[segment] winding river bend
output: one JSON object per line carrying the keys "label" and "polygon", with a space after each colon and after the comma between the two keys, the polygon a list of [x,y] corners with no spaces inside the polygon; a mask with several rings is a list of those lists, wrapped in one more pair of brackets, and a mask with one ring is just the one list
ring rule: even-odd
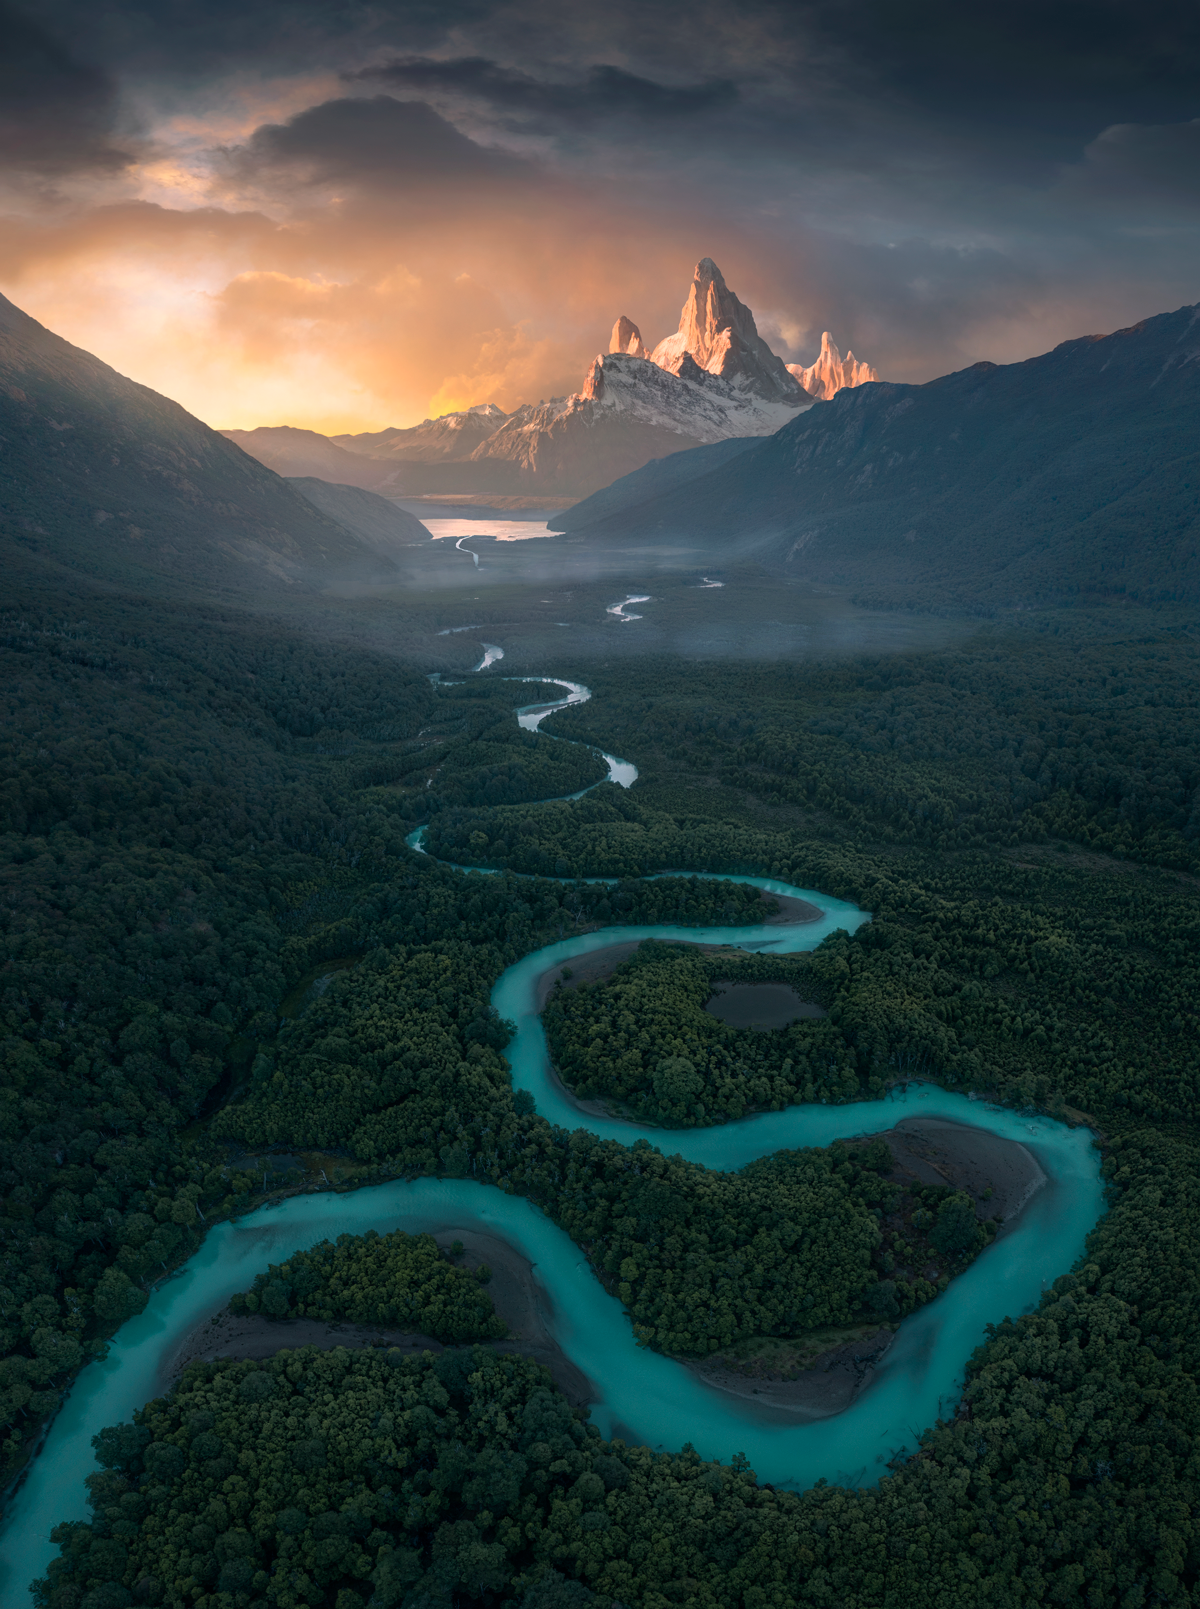
{"label": "winding river bend", "polygon": [[[527,956],[505,971],[492,992],[494,1006],[518,1025],[508,1052],[515,1087],[529,1090],[548,1121],[632,1143],[638,1139],[711,1167],[733,1169],[772,1151],[882,1131],[906,1116],[937,1117],[975,1126],[1030,1148],[1048,1178],[1011,1231],[987,1249],[945,1293],[906,1320],[868,1388],[841,1414],[815,1422],[782,1424],[746,1400],[715,1391],[683,1366],[637,1346],[620,1303],[600,1286],[574,1242],[525,1199],[473,1181],[425,1178],[336,1194],[302,1195],[213,1228],[196,1256],[154,1292],[145,1311],[119,1331],[107,1358],[82,1370],[7,1516],[0,1546],[0,1596],[18,1604],[21,1587],[42,1573],[54,1552],[47,1538],[54,1523],[86,1516],[83,1476],[93,1467],[91,1437],[166,1389],[161,1363],[204,1316],[248,1286],[257,1272],[330,1235],[399,1228],[414,1232],[451,1223],[504,1237],[533,1264],[554,1308],[549,1325],[563,1350],[594,1384],[593,1420],[605,1436],[619,1434],[671,1451],[690,1441],[705,1459],[746,1453],[760,1481],[801,1490],[823,1477],[836,1484],[872,1484],[885,1473],[889,1461],[914,1450],[921,1431],[954,1410],[969,1355],[982,1342],[986,1325],[1034,1308],[1047,1286],[1076,1262],[1103,1207],[1099,1162],[1088,1131],[1022,1115],[929,1086],[910,1086],[886,1099],[843,1106],[794,1107],[707,1129],[672,1132],[581,1114],[552,1078],[536,1002],[536,981],[547,969],[611,944],[654,937],[788,953],[812,949],[834,929],[855,929],[870,916],[852,905],[768,878],[730,879],[807,901],[822,910],[821,920],[794,926],[728,927],[620,926],[567,939]],[[583,685],[556,681],[568,696],[520,710],[521,725],[533,730],[550,712],[591,696]],[[629,786],[637,768],[607,755],[610,778]]]}

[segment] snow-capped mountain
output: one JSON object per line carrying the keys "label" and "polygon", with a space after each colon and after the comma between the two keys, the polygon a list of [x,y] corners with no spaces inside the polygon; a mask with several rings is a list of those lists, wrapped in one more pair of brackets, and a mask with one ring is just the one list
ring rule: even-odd
{"label": "snow-capped mountain", "polygon": [[472,453],[472,461],[503,460],[519,465],[525,478],[581,492],[595,490],[657,458],[691,447],[733,438],[773,434],[813,400],[758,334],[752,313],[728,288],[717,266],[707,257],[697,266],[676,334],[649,351],[636,324],[623,314],[613,326],[609,353],[597,356],[579,393],[516,411]]}
{"label": "snow-capped mountain", "polygon": [[426,420],[419,425],[407,428],[392,427],[378,432],[339,435],[331,438],[338,446],[363,456],[399,462],[431,462],[466,459],[484,441],[503,425],[510,415],[495,404],[487,403]]}
{"label": "snow-capped mountain", "polygon": [[798,413],[798,407],[764,398],[698,366],[687,352],[680,357],[678,373],[664,369],[646,358],[619,351],[596,357],[581,392],[536,407],[520,409],[472,455],[474,461],[504,459],[519,464],[526,475],[542,482],[579,491],[594,490],[656,458],[697,445],[738,437],[770,435]]}
{"label": "snow-capped mountain", "polygon": [[[577,495],[588,494],[658,458],[704,444],[773,434],[817,399],[878,377],[849,353],[844,361],[826,333],[818,361],[809,368],[786,365],[758,333],[753,313],[729,288],[718,266],[707,257],[697,263],[676,331],[650,349],[634,321],[622,314],[612,328],[609,352],[596,357],[579,392],[506,412],[490,403],[427,420],[415,427],[332,437],[326,446],[341,462],[335,478],[312,461],[284,471],[366,484],[378,467],[391,491],[508,492],[545,487]],[[258,432],[242,443],[250,452],[280,454],[298,432]],[[364,466],[359,475],[345,472],[351,456]]]}
{"label": "snow-capped mountain", "polygon": [[848,351],[844,361],[829,332],[822,333],[821,352],[815,363],[808,367],[792,364],[787,365],[789,373],[817,400],[830,400],[840,389],[851,388],[880,380],[877,371],[867,363],[856,360],[852,351]]}

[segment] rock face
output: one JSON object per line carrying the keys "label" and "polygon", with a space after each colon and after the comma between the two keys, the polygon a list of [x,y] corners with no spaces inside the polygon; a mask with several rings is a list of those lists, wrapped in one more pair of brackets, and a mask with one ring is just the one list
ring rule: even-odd
{"label": "rock face", "polygon": [[516,411],[472,456],[474,461],[503,460],[518,464],[526,476],[541,484],[588,494],[658,458],[695,446],[740,437],[766,436],[796,416],[797,408],[787,402],[769,400],[699,367],[688,352],[682,355],[677,374],[647,359],[620,352],[596,356],[580,393]]}
{"label": "rock face", "polygon": [[339,435],[330,438],[336,445],[357,455],[405,463],[429,463],[468,459],[474,450],[504,424],[509,415],[494,403],[474,405],[468,409],[425,420],[419,425],[407,428],[392,427],[378,432]]}
{"label": "rock face", "polygon": [[808,367],[792,364],[787,366],[790,373],[809,394],[818,400],[829,400],[840,390],[879,381],[878,372],[867,363],[856,360],[852,351],[848,351],[844,360],[828,332],[822,334],[820,355],[814,364]]}
{"label": "rock face", "polygon": [[610,340],[609,353],[620,353],[647,359],[650,355],[644,344],[639,328],[627,316],[621,315],[614,324]]}
{"label": "rock face", "polygon": [[704,257],[694,270],[694,276],[676,333],[659,342],[650,355],[652,362],[673,373],[679,373],[686,357],[690,357],[699,368],[767,401],[787,403],[794,408],[810,400],[800,382],[759,335],[752,312],[730,291],[716,263]]}

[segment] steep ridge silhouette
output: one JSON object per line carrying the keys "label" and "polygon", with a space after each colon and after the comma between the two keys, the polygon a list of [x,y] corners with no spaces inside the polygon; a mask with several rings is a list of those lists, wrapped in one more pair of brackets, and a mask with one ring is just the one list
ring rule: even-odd
{"label": "steep ridge silhouette", "polygon": [[389,484],[395,477],[388,464],[347,449],[320,433],[307,428],[284,426],[259,426],[252,430],[222,429],[220,433],[256,460],[284,478],[317,477],[333,483],[372,489]]}
{"label": "steep ridge silhouette", "polygon": [[391,560],[316,507],[274,473],[181,407],[61,339],[0,296],[0,542],[12,563],[60,566],[111,583],[161,591],[198,587],[227,594],[280,589],[320,589],[332,580],[395,579],[399,572]]}
{"label": "steep ridge silhouette", "polygon": [[627,515],[632,510],[728,463],[733,459],[760,446],[761,437],[735,437],[657,458],[595,492],[582,501],[551,517],[546,524],[550,531],[563,531],[581,529],[609,518]]}
{"label": "steep ridge silhouette", "polygon": [[426,543],[431,540],[430,531],[421,521],[389,499],[355,485],[341,485],[316,477],[286,477],[289,484],[309,502],[350,531],[379,553],[392,558],[399,548]]}
{"label": "steep ridge silhouette", "polygon": [[702,473],[646,499],[632,480],[568,511],[555,524],[596,541],[631,546],[668,537],[691,545],[710,561],[750,558],[788,576],[852,585],[880,602],[1001,605],[1105,592],[1161,601],[1200,599],[1200,306],[1187,306],[1111,334],[1068,341],[1043,356],[1003,367],[984,362],[921,386],[875,383],[841,391],[717,469],[688,453],[672,469],[683,474],[690,460]]}

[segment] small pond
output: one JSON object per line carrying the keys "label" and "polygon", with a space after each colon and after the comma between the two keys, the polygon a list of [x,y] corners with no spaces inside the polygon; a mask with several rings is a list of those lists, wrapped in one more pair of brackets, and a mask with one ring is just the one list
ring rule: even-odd
{"label": "small pond", "polygon": [[740,1029],[771,1030],[781,1028],[801,1018],[824,1018],[828,1013],[817,1004],[803,999],[791,985],[767,982],[755,983],[717,981],[714,986],[715,992],[705,1006],[706,1012],[729,1026]]}

